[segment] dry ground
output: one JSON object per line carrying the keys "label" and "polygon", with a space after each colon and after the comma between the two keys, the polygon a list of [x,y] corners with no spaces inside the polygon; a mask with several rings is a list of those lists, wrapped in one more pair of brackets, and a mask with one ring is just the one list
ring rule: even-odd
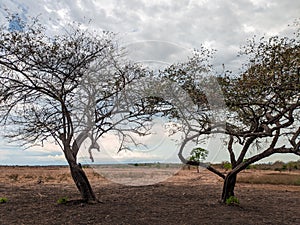
{"label": "dry ground", "polygon": [[[0,205],[0,224],[127,224],[296,224],[300,224],[300,186],[283,185],[247,184],[237,183],[236,194],[240,201],[240,206],[227,206],[219,202],[222,186],[222,182],[219,178],[207,171],[202,171],[198,173],[194,170],[182,170],[166,181],[161,183],[147,186],[126,186],[113,183],[98,175],[90,168],[85,169],[98,197],[104,203],[94,204],[83,204],[71,201],[66,204],[58,204],[57,200],[62,197],[67,197],[71,200],[75,200],[80,198],[66,167],[0,167],[0,198],[6,197],[8,202]],[[252,176],[258,176],[268,172],[254,171],[241,172],[241,177]]]}

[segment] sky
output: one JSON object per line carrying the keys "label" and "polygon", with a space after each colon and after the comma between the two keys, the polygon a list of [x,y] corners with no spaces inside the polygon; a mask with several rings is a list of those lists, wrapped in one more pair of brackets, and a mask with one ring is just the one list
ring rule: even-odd
{"label": "sky", "polygon": [[[169,64],[175,60],[182,60],[194,49],[199,49],[201,45],[217,50],[213,62],[217,72],[222,73],[223,63],[228,70],[238,71],[243,61],[237,55],[241,46],[245,44],[247,40],[255,35],[259,37],[264,36],[268,37],[273,35],[286,36],[291,35],[292,31],[289,26],[300,16],[300,1],[290,0],[185,0],[79,0],[65,0],[59,1],[43,0],[2,0],[0,4],[0,23],[8,25],[5,19],[5,9],[9,9],[13,13],[17,13],[25,19],[31,16],[38,16],[40,20],[47,28],[47,32],[55,34],[62,32],[67,24],[73,21],[79,22],[88,27],[97,31],[111,31],[117,33],[121,43],[133,50],[131,57],[138,61],[154,61],[158,64]],[[0,139],[0,164],[19,165],[32,165],[65,164],[64,156],[58,146],[52,143],[47,143],[43,148],[37,147],[24,150],[14,144],[9,144],[6,140]],[[151,161],[158,161],[163,158],[175,160],[177,156],[176,149],[176,144],[171,144],[172,140],[166,136],[160,129],[149,143],[153,145],[147,153],[139,152],[130,152],[123,156],[117,155],[108,150],[108,155],[98,153],[97,157],[117,160],[121,157],[136,160],[147,158]],[[215,149],[210,157],[210,161],[224,161],[229,159],[219,140],[211,140]],[[103,141],[103,149],[109,149],[115,147],[111,144],[116,142],[112,134]],[[161,148],[175,149],[162,157],[162,152],[152,150]],[[280,160],[300,159],[293,156],[282,156]],[[280,159],[275,156],[265,160],[266,162]],[[82,161],[86,160],[83,152]]]}

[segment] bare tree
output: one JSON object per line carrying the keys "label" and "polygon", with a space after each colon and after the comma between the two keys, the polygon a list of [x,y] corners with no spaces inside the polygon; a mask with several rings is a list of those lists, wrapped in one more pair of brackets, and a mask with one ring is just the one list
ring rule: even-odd
{"label": "bare tree", "polygon": [[[82,29],[75,25],[69,27],[65,34],[57,36],[48,36],[46,30],[35,18],[31,22],[23,23],[22,30],[8,31],[4,25],[0,28],[0,112],[1,124],[6,127],[6,136],[12,140],[21,142],[27,147],[34,145],[40,145],[46,141],[55,141],[61,148],[69,165],[73,179],[84,201],[92,202],[97,200],[85,173],[77,159],[78,152],[85,140],[90,139],[91,143],[89,150],[91,159],[93,159],[91,149],[99,149],[97,141],[102,135],[109,131],[115,130],[124,142],[130,131],[141,134],[148,129],[143,123],[146,119],[140,108],[131,107],[131,111],[124,106],[126,95],[125,86],[139,77],[144,72],[140,67],[125,61],[112,33],[104,32],[100,35]],[[123,124],[134,124],[129,127]]]}
{"label": "bare tree", "polygon": [[[251,40],[242,52],[250,59],[243,69],[242,75],[225,75],[217,78],[224,96],[224,106],[216,88],[215,80],[208,75],[194,76],[201,71],[205,74],[211,73],[209,62],[210,52],[202,50],[187,63],[174,65],[163,71],[161,75],[169,78],[181,85],[189,94],[197,107],[191,107],[187,114],[174,107],[174,112],[168,114],[181,124],[180,129],[185,134],[179,151],[179,158],[185,163],[195,165],[202,163],[186,160],[183,154],[184,147],[190,142],[198,143],[209,136],[223,133],[227,138],[226,144],[233,169],[226,175],[209,165],[201,164],[208,169],[224,179],[224,184],[222,196],[222,201],[226,202],[229,197],[234,196],[234,191],[237,174],[251,164],[276,153],[291,153],[300,156],[300,120],[299,116],[300,108],[300,79],[299,75],[300,65],[299,30],[295,38],[286,38],[272,37],[266,40],[263,38],[258,41]],[[226,117],[226,124],[215,118],[219,115]],[[214,149],[206,149],[213,153]],[[199,83],[199,76],[202,80]]]}
{"label": "bare tree", "polygon": [[[222,86],[226,101],[227,106],[230,111],[226,132],[229,136],[229,140],[227,146],[231,161],[232,169],[226,176],[223,191],[222,198],[224,201],[229,197],[234,195],[234,188],[237,174],[241,171],[247,168],[250,164],[276,153],[291,153],[300,156],[300,120],[299,116],[300,110],[300,45],[299,40],[287,38],[272,37],[266,40],[262,39],[257,43],[253,40],[243,49],[243,53],[249,56],[249,63],[245,65],[246,69],[242,75],[235,78],[227,77],[223,78]],[[234,151],[239,145],[241,146],[241,152]],[[249,156],[245,159],[247,153]]]}

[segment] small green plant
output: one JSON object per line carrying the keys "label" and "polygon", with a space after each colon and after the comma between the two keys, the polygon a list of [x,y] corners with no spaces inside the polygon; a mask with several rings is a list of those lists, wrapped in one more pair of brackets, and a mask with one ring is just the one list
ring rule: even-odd
{"label": "small green plant", "polygon": [[3,203],[7,203],[8,199],[6,198],[0,198],[0,203],[2,204]]}
{"label": "small green plant", "polygon": [[232,167],[231,163],[226,161],[227,162],[222,162],[223,169],[224,168],[227,172],[227,170],[232,169]]}
{"label": "small green plant", "polygon": [[58,204],[66,204],[68,200],[68,198],[66,197],[61,197],[63,198],[59,198],[57,201]]}
{"label": "small green plant", "polygon": [[230,197],[226,199],[226,204],[229,205],[236,205],[237,204],[238,206],[239,202],[238,198],[234,196],[230,196]]}

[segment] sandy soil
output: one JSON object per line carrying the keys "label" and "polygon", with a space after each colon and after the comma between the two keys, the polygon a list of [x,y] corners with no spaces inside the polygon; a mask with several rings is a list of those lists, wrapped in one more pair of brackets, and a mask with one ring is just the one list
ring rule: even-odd
{"label": "sandy soil", "polygon": [[[94,204],[84,204],[72,201],[81,198],[78,193],[66,167],[0,167],[0,198],[6,197],[8,202],[0,205],[0,225],[11,224],[224,224],[300,224],[300,186],[267,185],[237,184],[236,194],[240,201],[240,206],[227,206],[219,202],[222,189],[222,180],[208,171],[202,170],[199,174],[194,170],[182,170],[164,182],[146,186],[129,186],[113,183],[99,175],[89,168],[85,169],[97,196],[104,203]],[[62,197],[67,197],[71,201],[66,204],[58,204],[57,200]],[[249,171],[240,175],[245,176],[254,173],[258,175],[261,171]]]}

